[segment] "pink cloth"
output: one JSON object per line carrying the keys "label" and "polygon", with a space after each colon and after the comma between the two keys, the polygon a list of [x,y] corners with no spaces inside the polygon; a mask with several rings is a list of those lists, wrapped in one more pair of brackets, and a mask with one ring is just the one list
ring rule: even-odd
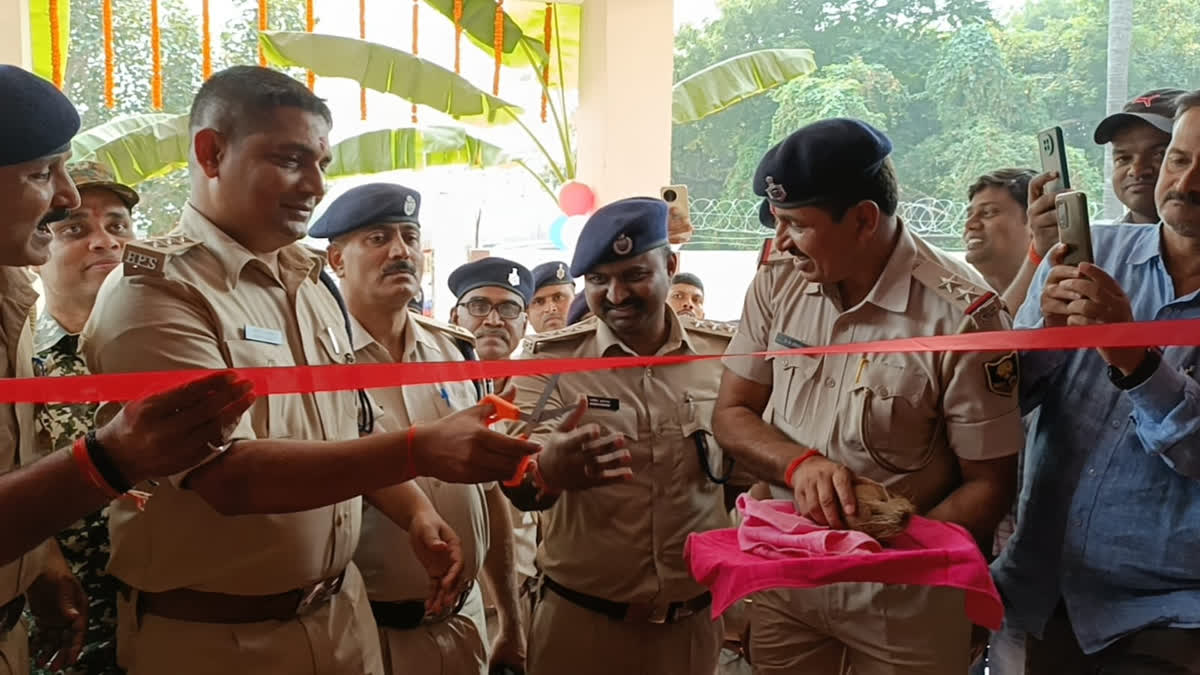
{"label": "pink cloth", "polygon": [[[808,588],[843,582],[871,582],[952,587],[965,591],[965,612],[972,622],[996,631],[1003,625],[1003,606],[984,559],[974,539],[960,526],[914,516],[905,532],[889,541],[887,549],[860,533],[830,531],[796,515],[790,501],[759,502],[743,495],[737,504],[746,518],[746,533],[734,528],[689,535],[684,552],[693,577],[713,593],[712,615],[716,618],[735,602],[758,591],[774,588]],[[817,536],[823,528],[827,535],[841,534],[847,536]],[[767,553],[759,556],[749,550]]]}

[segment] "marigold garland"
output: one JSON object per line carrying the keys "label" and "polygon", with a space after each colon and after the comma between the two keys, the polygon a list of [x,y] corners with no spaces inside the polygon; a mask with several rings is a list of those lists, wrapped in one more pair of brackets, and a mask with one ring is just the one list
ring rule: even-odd
{"label": "marigold garland", "polygon": [[103,44],[105,63],[105,75],[104,86],[105,106],[109,109],[115,108],[114,79],[115,58],[114,53],[112,15],[112,0],[104,0],[102,4],[102,18]]}
{"label": "marigold garland", "polygon": [[210,0],[203,0],[201,9],[202,11],[202,77],[205,81],[211,77],[212,69],[211,30],[210,7]]}
{"label": "marigold garland", "polygon": [[158,0],[150,0],[150,17],[152,64],[151,103],[153,110],[163,110],[163,80],[162,69],[161,40],[159,24],[159,11]]}
{"label": "marigold garland", "polygon": [[504,37],[504,16],[503,8],[504,0],[497,0],[496,5],[494,28],[494,57],[495,61],[493,81],[493,96],[499,96],[500,75],[501,71]]}
{"label": "marigold garland", "polygon": [[48,4],[51,54],[51,75],[53,84],[61,90],[63,86],[62,57],[62,46],[60,42],[59,4],[57,0],[49,0]]}
{"label": "marigold garland", "polygon": [[550,69],[553,32],[554,6],[552,2],[547,2],[546,7],[544,25],[544,47],[546,55],[542,70],[543,90],[541,100],[541,119],[543,123],[547,122],[547,116],[549,100]]}
{"label": "marigold garland", "polygon": [[[315,28],[314,7],[314,0],[306,0],[306,31],[311,34]],[[315,87],[315,73],[309,69],[306,74],[307,85],[311,92]]]}
{"label": "marigold garland", "polygon": [[[419,42],[418,38],[419,26],[419,6],[420,0],[413,0],[412,13],[412,55],[417,56],[419,52]],[[418,107],[416,103],[413,103],[411,109],[411,120],[414,125],[418,123]]]}
{"label": "marigold garland", "polygon": [[[359,0],[359,38],[365,40],[366,38],[366,0]],[[367,118],[367,92],[365,87],[360,89],[360,108],[361,120],[365,121]]]}
{"label": "marigold garland", "polygon": [[454,70],[456,74],[461,74],[461,45],[463,30],[462,20],[463,14],[463,0],[454,0],[453,11],[453,17],[455,32],[455,45]]}
{"label": "marigold garland", "polygon": [[[268,30],[269,13],[267,0],[259,0],[258,5],[258,26],[260,31],[264,31]],[[267,62],[265,52],[260,42],[258,49],[259,59],[259,65],[266,68]]]}

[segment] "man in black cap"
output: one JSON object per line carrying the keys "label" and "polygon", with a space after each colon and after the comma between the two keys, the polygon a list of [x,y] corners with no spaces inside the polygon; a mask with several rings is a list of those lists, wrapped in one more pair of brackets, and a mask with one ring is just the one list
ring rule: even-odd
{"label": "man in black cap", "polygon": [[[531,272],[519,263],[500,257],[487,257],[458,267],[449,275],[448,285],[457,302],[451,310],[450,318],[452,323],[465,329],[475,336],[477,350],[482,361],[508,359],[519,345],[526,329],[528,304],[533,291],[533,280]],[[503,382],[497,382],[497,389],[503,389]]]}
{"label": "man in black cap", "polygon": [[696,274],[682,272],[674,275],[667,300],[668,304],[677,314],[690,316],[696,319],[704,319],[704,284]]}
{"label": "man in black cap", "polygon": [[[547,391],[550,409],[584,399],[588,407],[581,420],[610,432],[566,464],[551,458],[540,460],[522,491],[511,492],[519,507],[543,510],[543,537],[539,558],[544,573],[542,594],[534,613],[529,662],[531,675],[577,674],[686,675],[715,672],[722,641],[722,622],[710,620],[710,596],[690,575],[683,558],[683,544],[689,533],[730,526],[720,486],[730,475],[722,454],[711,435],[711,411],[720,375],[720,364],[706,360],[666,367],[595,371],[515,378],[518,405],[529,413]],[[667,292],[678,262],[668,245],[668,206],[658,199],[632,198],[613,202],[592,214],[579,237],[569,274],[584,277],[586,303],[597,316],[562,330],[530,338],[529,359],[719,354],[725,350],[733,330],[675,314],[666,305]]]}
{"label": "man in black cap", "polygon": [[[416,482],[462,541],[465,586],[454,603],[434,615],[425,613],[432,580],[408,545],[409,535],[381,510],[368,506],[363,512],[363,532],[354,560],[362,571],[384,650],[384,666],[388,674],[429,672],[450,675],[484,675],[487,670],[489,645],[480,590],[473,582],[481,573],[499,599],[501,629],[494,643],[492,664],[522,666],[525,648],[515,583],[510,505],[496,484],[460,484],[419,477]],[[422,316],[408,308],[409,301],[418,295],[424,267],[420,218],[421,195],[416,191],[396,184],[374,183],[353,188],[336,199],[310,230],[311,236],[329,239],[328,261],[341,283],[350,317],[353,352],[357,363],[402,363],[474,360],[475,336],[463,328]],[[367,394],[381,413],[375,421],[381,431],[431,422],[478,403],[480,394],[469,380],[371,390]]]}
{"label": "man in black cap", "polygon": [[[959,524],[985,543],[1010,504],[1015,482],[1015,456],[1022,445],[1015,353],[913,354],[728,357],[714,420],[718,440],[749,470],[770,484],[775,498],[794,500],[796,512],[840,530],[856,515],[855,480],[873,480],[910,499],[923,516]],[[859,120],[831,119],[805,126],[765,153],[752,187],[762,197],[762,224],[776,228],[775,253],[760,267],[747,294],[738,331],[728,350],[731,355],[801,347],[1007,328],[1011,323],[996,295],[973,269],[920,240],[897,218],[898,184],[889,156],[893,145],[882,132]],[[839,672],[847,660],[855,672],[881,674],[960,675],[968,670],[972,628],[964,612],[964,593],[955,589],[873,583],[844,583],[803,590],[776,589],[753,596],[750,652],[759,675]]]}
{"label": "man in black cap", "polygon": [[[134,482],[162,471],[172,471],[210,455],[209,442],[223,442],[223,429],[249,406],[251,385],[222,373],[129,405],[107,425],[73,439],[75,448],[62,448],[37,462],[33,405],[0,404],[0,661],[15,673],[29,673],[28,644],[20,618],[27,590],[39,624],[62,639],[56,668],[74,660],[82,643],[82,629],[86,624],[87,601],[68,569],[44,573],[41,542],[81,517],[102,507]],[[47,263],[52,236],[49,228],[79,205],[79,195],[66,169],[70,140],[79,129],[79,116],[69,101],[50,83],[14,66],[0,65],[0,199],[5,206],[0,230],[0,378],[34,376],[31,319],[37,296],[23,267]]]}
{"label": "man in black cap", "polygon": [[532,271],[534,292],[528,308],[529,322],[535,333],[544,333],[566,327],[569,308],[575,296],[574,281],[568,273],[568,264],[561,261],[552,261],[536,266]]}

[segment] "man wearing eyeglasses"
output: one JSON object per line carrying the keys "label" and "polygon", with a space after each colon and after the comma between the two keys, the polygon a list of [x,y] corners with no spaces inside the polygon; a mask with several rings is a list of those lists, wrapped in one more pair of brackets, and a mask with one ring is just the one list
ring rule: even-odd
{"label": "man wearing eyeglasses", "polygon": [[477,353],[482,361],[507,359],[517,347],[526,330],[528,302],[533,293],[533,276],[527,268],[513,261],[498,257],[488,257],[461,266],[451,273],[448,284],[457,301],[451,312],[451,322],[475,334]]}

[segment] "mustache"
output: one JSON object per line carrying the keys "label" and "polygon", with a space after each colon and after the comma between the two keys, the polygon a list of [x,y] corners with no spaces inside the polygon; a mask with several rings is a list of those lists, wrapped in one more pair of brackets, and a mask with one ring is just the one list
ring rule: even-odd
{"label": "mustache", "polygon": [[646,304],[639,300],[631,300],[615,305],[605,301],[601,304],[605,311],[609,311],[622,309],[639,310],[643,310]]}
{"label": "mustache", "polygon": [[508,332],[500,329],[485,329],[477,333],[476,337],[480,339],[489,337],[501,339],[507,344],[509,341],[509,336]]}
{"label": "mustache", "polygon": [[1200,206],[1200,192],[1193,191],[1185,193],[1181,191],[1173,190],[1167,193],[1164,197],[1164,201],[1179,200],[1190,204],[1194,206]]}
{"label": "mustache", "polygon": [[415,266],[406,261],[399,261],[389,264],[383,269],[383,274],[387,275],[401,273],[408,273],[415,276],[417,272]]}
{"label": "mustache", "polygon": [[52,223],[64,220],[69,216],[69,210],[65,209],[56,209],[47,213],[40,222],[39,225],[48,225]]}

